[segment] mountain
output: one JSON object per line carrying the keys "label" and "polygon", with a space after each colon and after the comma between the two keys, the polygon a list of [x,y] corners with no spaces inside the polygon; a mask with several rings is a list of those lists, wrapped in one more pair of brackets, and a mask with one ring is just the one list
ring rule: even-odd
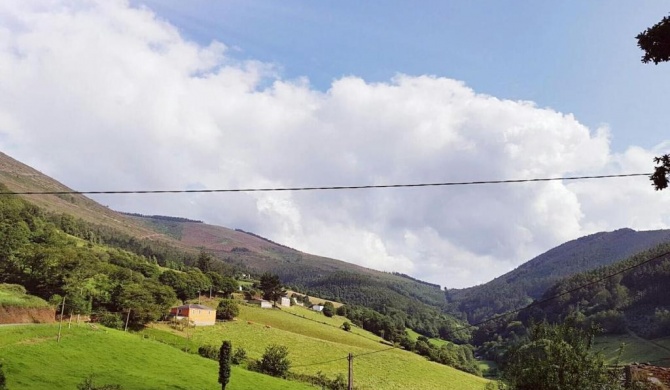
{"label": "mountain", "polygon": [[453,313],[459,313],[467,317],[468,321],[475,323],[495,315],[524,306],[543,295],[554,283],[566,277],[612,264],[665,242],[670,242],[670,230],[640,231],[629,229],[622,229],[610,232],[601,232],[569,241],[538,256],[510,272],[482,285],[464,289],[453,289],[448,291],[449,311]]}
{"label": "mountain", "polygon": [[[274,242],[255,234],[176,217],[146,216],[116,212],[82,195],[75,194],[39,195],[21,195],[22,198],[46,211],[50,220],[64,232],[96,244],[104,244],[127,250],[157,261],[158,265],[172,267],[195,266],[198,253],[202,251],[210,254],[223,263],[242,268],[257,274],[272,272],[278,274],[282,282],[301,292],[347,303],[366,306],[397,319],[425,336],[434,337],[448,333],[445,329],[454,327],[459,322],[441,313],[446,301],[440,286],[419,281],[404,275],[377,271],[338,260],[307,254]],[[68,187],[32,168],[0,152],[0,184],[14,192],[71,191]]]}
{"label": "mountain", "polygon": [[[578,324],[587,326],[596,325],[606,334],[617,334],[628,333],[635,337],[656,338],[670,336],[670,297],[667,293],[667,287],[670,283],[670,243],[666,242],[655,247],[605,267],[590,271],[579,273],[561,280],[547,290],[543,298],[553,297],[567,291],[572,291],[558,299],[550,299],[530,311],[524,315],[540,321],[546,319],[552,322],[559,322],[571,317]],[[591,281],[605,279],[601,282],[595,283]]]}

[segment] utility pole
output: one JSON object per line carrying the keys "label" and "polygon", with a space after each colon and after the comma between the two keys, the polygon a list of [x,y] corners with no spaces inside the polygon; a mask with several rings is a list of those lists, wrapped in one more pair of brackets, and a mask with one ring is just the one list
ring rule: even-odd
{"label": "utility pole", "polygon": [[129,320],[131,309],[129,308],[126,321],[125,326],[125,327],[124,331],[127,332]]}
{"label": "utility pole", "polygon": [[60,318],[58,330],[57,342],[59,343],[61,338],[61,333],[63,317],[64,313],[65,303],[65,296],[63,296]]}
{"label": "utility pole", "polygon": [[348,358],[348,385],[347,390],[353,390],[353,359],[354,357],[352,353],[349,353]]}

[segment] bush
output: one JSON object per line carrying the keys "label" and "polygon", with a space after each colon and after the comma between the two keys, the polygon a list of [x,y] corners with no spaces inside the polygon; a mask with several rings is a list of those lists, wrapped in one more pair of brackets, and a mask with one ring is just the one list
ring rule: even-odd
{"label": "bush", "polygon": [[347,321],[345,321],[342,326],[342,329],[348,332],[351,330],[351,324]]}
{"label": "bush", "polygon": [[335,309],[333,304],[331,303],[333,302],[325,302],[323,309],[323,314],[327,317],[333,317],[333,316],[335,313]]}
{"label": "bush", "polygon": [[6,384],[6,378],[3,369],[3,364],[1,360],[0,363],[0,390],[5,390],[7,389]]}
{"label": "bush", "polygon": [[123,320],[120,317],[120,316],[114,313],[103,312],[98,315],[98,323],[106,327],[114,329],[122,329],[124,326]]}
{"label": "bush", "polygon": [[237,304],[234,300],[230,299],[223,299],[219,304],[217,308],[216,315],[217,319],[227,320],[231,320],[235,317],[239,315],[239,308]]}
{"label": "bush", "polygon": [[262,357],[258,362],[258,371],[277,377],[287,377],[291,362],[287,359],[288,353],[288,347],[272,344],[267,347]]}
{"label": "bush", "polygon": [[212,345],[203,345],[198,348],[198,354],[203,357],[215,360],[219,360],[219,349],[216,347]]}
{"label": "bush", "polygon": [[77,385],[77,390],[122,390],[121,386],[117,384],[95,385],[93,375],[88,376],[83,382]]}
{"label": "bush", "polygon": [[232,357],[232,363],[236,365],[243,363],[247,356],[246,350],[243,347],[238,347],[235,351]]}

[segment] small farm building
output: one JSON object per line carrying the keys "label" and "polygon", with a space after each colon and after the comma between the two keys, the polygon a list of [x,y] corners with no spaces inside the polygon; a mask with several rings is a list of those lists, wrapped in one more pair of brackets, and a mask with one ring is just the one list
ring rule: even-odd
{"label": "small farm building", "polygon": [[316,304],[312,306],[311,309],[312,310],[319,312],[322,312],[324,307],[325,306],[320,305],[316,305]]}
{"label": "small farm building", "polygon": [[280,304],[282,306],[286,307],[290,307],[291,305],[291,299],[288,297],[281,297]]}
{"label": "small farm building", "polygon": [[272,308],[273,304],[269,301],[260,299],[252,299],[248,301],[250,302],[249,303],[260,306],[262,308]]}
{"label": "small farm building", "polygon": [[206,306],[197,304],[187,304],[180,306],[171,308],[170,315],[179,320],[186,318],[192,323],[197,326],[205,326],[214,325],[216,320],[216,310]]}

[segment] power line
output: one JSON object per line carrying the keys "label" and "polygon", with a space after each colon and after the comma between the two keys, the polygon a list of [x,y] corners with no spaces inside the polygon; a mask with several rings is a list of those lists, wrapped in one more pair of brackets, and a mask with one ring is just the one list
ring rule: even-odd
{"label": "power line", "polygon": [[140,194],[169,194],[192,193],[224,193],[247,192],[276,192],[299,191],[340,190],[351,190],[395,188],[438,187],[495,184],[503,184],[571,180],[603,179],[610,178],[624,178],[631,177],[650,176],[652,173],[634,173],[630,174],[601,175],[545,178],[519,179],[476,181],[452,182],[417,183],[409,184],[364,185],[352,186],[326,186],[304,187],[248,188],[226,189],[204,189],[182,190],[120,190],[98,191],[77,191],[73,190],[59,191],[30,191],[12,192],[10,191],[0,192],[0,195],[66,195],[70,194],[93,195]]}

